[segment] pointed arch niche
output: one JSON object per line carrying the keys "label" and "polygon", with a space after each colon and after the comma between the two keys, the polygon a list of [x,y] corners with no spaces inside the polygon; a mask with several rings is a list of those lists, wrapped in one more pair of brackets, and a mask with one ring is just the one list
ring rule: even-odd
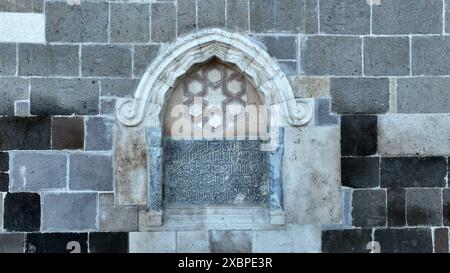
{"label": "pointed arch niche", "polygon": [[[257,225],[284,225],[282,163],[284,147],[283,126],[304,126],[310,121],[312,114],[312,106],[306,102],[295,98],[289,82],[275,61],[267,54],[263,48],[245,36],[216,29],[208,29],[179,38],[175,43],[160,49],[161,53],[148,68],[142,77],[133,97],[118,100],[116,106],[118,123],[115,138],[115,201],[117,205],[140,205],[139,219],[140,229],[169,228],[177,228],[201,224],[220,228],[245,227],[253,228]],[[264,174],[268,179],[266,190],[267,202],[262,206],[257,207],[233,206],[218,207],[205,205],[172,209],[165,206],[164,181],[164,122],[165,111],[173,92],[180,84],[180,80],[201,64],[206,64],[212,60],[220,64],[229,65],[241,73],[259,96],[260,103],[266,106],[271,142],[275,139],[275,146],[267,154],[267,167]]]}

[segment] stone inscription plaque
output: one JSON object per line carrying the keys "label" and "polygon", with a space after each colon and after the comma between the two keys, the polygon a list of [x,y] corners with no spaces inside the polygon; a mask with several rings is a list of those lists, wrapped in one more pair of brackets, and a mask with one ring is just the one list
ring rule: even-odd
{"label": "stone inscription plaque", "polygon": [[164,149],[165,197],[169,205],[209,204],[238,205],[261,205],[265,203],[267,198],[267,153],[260,150],[260,141],[244,140],[222,140],[218,141],[188,140],[180,140],[166,139]]}

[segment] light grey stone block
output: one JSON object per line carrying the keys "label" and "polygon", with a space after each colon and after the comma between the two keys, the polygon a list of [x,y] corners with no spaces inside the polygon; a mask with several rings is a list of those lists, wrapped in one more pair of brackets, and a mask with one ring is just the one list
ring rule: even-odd
{"label": "light grey stone block", "polygon": [[132,73],[132,52],[130,46],[114,46],[92,45],[82,46],[81,67],[83,76],[99,76],[122,77],[130,77]]}
{"label": "light grey stone block", "polygon": [[0,44],[0,75],[15,75],[16,71],[16,44],[8,43],[6,44]]}
{"label": "light grey stone block", "polygon": [[279,66],[280,68],[286,76],[290,76],[298,74],[297,73],[298,67],[297,69],[298,63],[297,61],[278,61]]}
{"label": "light grey stone block", "polygon": [[137,207],[133,206],[116,206],[114,203],[114,193],[99,193],[99,228],[101,232],[112,232],[135,231],[138,229],[138,224]]}
{"label": "light grey stone block", "polygon": [[28,99],[29,87],[29,80],[27,79],[8,77],[0,78],[0,115],[14,115],[14,101],[19,100]]}
{"label": "light grey stone block", "polygon": [[263,33],[268,32],[272,32],[274,29],[274,4],[273,0],[250,0],[250,28],[251,32]]}
{"label": "light grey stone block", "polygon": [[296,75],[298,76],[292,76],[288,78],[293,90],[295,97],[300,98],[307,98],[326,97],[330,97],[330,79],[326,77],[320,78],[322,77],[306,77]]}
{"label": "light grey stone block", "polygon": [[422,36],[424,37],[412,37],[412,62],[411,67],[413,75],[450,75],[450,37],[446,36],[432,36],[428,37]]}
{"label": "light grey stone block", "polygon": [[19,57],[19,76],[79,76],[79,46],[65,45],[45,45],[21,44],[18,51]]}
{"label": "light grey stone block", "polygon": [[29,100],[18,100],[14,102],[14,114],[15,116],[24,117],[30,116],[30,105]]}
{"label": "light grey stone block", "polygon": [[111,23],[111,42],[125,43],[134,42],[148,42],[150,38],[149,23],[150,9],[149,4],[143,3],[111,3],[110,7],[111,11],[110,17]]}
{"label": "light grey stone block", "polygon": [[153,61],[157,56],[159,52],[159,45],[147,45],[143,46],[135,46],[134,49],[134,65],[133,72],[134,76],[139,77],[143,75],[146,70],[146,69]]}
{"label": "light grey stone block", "polygon": [[0,253],[24,253],[25,239],[25,234],[21,233],[10,233],[8,234],[0,234]]}
{"label": "light grey stone block", "polygon": [[450,113],[450,78],[440,78],[427,77],[423,78],[405,78],[397,79],[397,111],[400,113]]}
{"label": "light grey stone block", "polygon": [[252,239],[253,235],[252,231],[248,230],[213,230],[209,231],[210,251],[213,253],[252,253]]}
{"label": "light grey stone block", "polygon": [[345,114],[355,114],[386,113],[389,108],[389,79],[385,78],[332,78],[330,84],[330,89],[332,100],[332,111],[335,112]]}
{"label": "light grey stone block", "polygon": [[366,1],[356,0],[320,0],[320,29],[322,33],[337,34],[356,34],[360,35],[365,34],[369,34],[370,30],[370,6]]}
{"label": "light grey stone block", "polygon": [[85,148],[87,151],[112,150],[113,146],[113,134],[114,120],[106,118],[98,117],[91,117],[86,120],[86,137]]}
{"label": "light grey stone block", "polygon": [[84,231],[97,230],[97,221],[98,193],[46,193],[43,195],[42,222],[42,231]]}
{"label": "light grey stone block", "polygon": [[249,9],[248,0],[227,0],[227,20],[226,24],[228,29],[235,31],[240,31],[245,32],[249,31]]}
{"label": "light grey stone block", "polygon": [[329,98],[319,98],[315,100],[315,122],[316,126],[324,126],[335,125],[339,124],[339,116],[335,114],[331,113],[331,99]]}
{"label": "light grey stone block", "polygon": [[127,79],[102,79],[101,82],[101,96],[127,97],[133,96],[137,87],[139,83],[139,80]]}
{"label": "light grey stone block", "polygon": [[395,114],[391,115],[380,115],[378,118],[378,150],[381,156],[427,156],[438,155],[450,156],[450,143],[449,139],[450,133],[450,116],[442,114],[428,114],[420,115]]}
{"label": "light grey stone block", "polygon": [[129,232],[129,249],[130,253],[174,253],[176,250],[176,233],[173,231],[163,231],[159,232]]}
{"label": "light grey stone block", "polygon": [[195,231],[177,231],[177,253],[206,253],[210,252],[208,230],[197,230]]}
{"label": "light grey stone block", "polygon": [[300,70],[301,74],[310,75],[354,76],[361,75],[362,70],[361,51],[361,38],[355,37],[312,36],[303,38],[301,42],[300,52],[301,68]]}
{"label": "light grey stone block", "polygon": [[175,38],[176,34],[176,22],[175,18],[176,14],[175,11],[175,7],[173,3],[152,3],[151,8],[151,38],[152,42],[167,42]]}
{"label": "light grey stone block", "polygon": [[225,0],[203,0],[198,2],[198,28],[219,27],[225,27]]}
{"label": "light grey stone block", "polygon": [[107,155],[101,155],[86,153],[82,154],[71,154],[69,159],[70,165],[70,169],[69,174],[70,178],[69,183],[69,188],[73,190],[83,190],[106,191],[113,191],[113,165],[111,156]]}
{"label": "light grey stone block", "polygon": [[404,0],[400,1],[396,0],[381,0],[381,5],[373,5],[373,24],[372,28],[374,34],[417,34],[442,33],[442,19],[443,1],[427,0]]}
{"label": "light grey stone block", "polygon": [[108,26],[109,10],[107,2],[96,3],[88,2],[84,2],[80,5],[69,5],[65,2],[47,2],[45,9],[46,19],[46,33],[47,41],[52,42],[108,42]]}
{"label": "light grey stone block", "polygon": [[98,114],[99,89],[99,85],[98,81],[89,79],[68,79],[46,78],[31,78],[31,114],[36,115],[66,115],[77,114],[81,115],[86,114]]}
{"label": "light grey stone block", "polygon": [[65,153],[57,152],[42,152],[22,151],[10,152],[11,162],[10,189],[15,192],[26,191],[48,191],[66,189],[67,185],[66,181],[67,173],[67,156]]}
{"label": "light grey stone block", "polygon": [[374,38],[364,38],[364,71],[365,75],[376,76],[404,76],[409,75],[410,71],[409,37],[376,37]]}
{"label": "light grey stone block", "polygon": [[267,51],[273,58],[278,59],[288,59],[293,60],[297,59],[297,38],[294,36],[254,36],[257,40],[261,42],[266,47]]}
{"label": "light grey stone block", "polygon": [[178,0],[177,3],[177,35],[179,36],[183,34],[188,33],[197,29],[196,16],[196,0]]}
{"label": "light grey stone block", "polygon": [[317,33],[318,28],[317,19],[317,0],[274,0],[274,27],[276,31],[283,32],[304,33],[308,34]]}

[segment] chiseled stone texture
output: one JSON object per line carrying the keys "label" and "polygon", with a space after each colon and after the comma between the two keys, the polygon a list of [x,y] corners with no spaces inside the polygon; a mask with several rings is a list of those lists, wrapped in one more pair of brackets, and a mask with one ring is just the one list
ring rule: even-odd
{"label": "chiseled stone texture", "polygon": [[[177,0],[177,35],[179,36],[188,33],[197,29],[196,20],[196,0]],[[229,4],[232,1],[228,1]]]}
{"label": "chiseled stone texture", "polygon": [[215,230],[213,231],[209,231],[209,235],[210,249],[212,253],[250,253],[252,250],[252,231],[248,230]]}
{"label": "chiseled stone texture", "polygon": [[273,31],[274,27],[274,5],[273,0],[249,0],[250,12],[250,30],[253,32],[263,32],[261,33]]}
{"label": "chiseled stone texture", "polygon": [[322,252],[327,253],[365,253],[369,252],[367,249],[367,244],[372,241],[372,229],[345,229],[343,230],[327,230],[323,231],[321,241],[322,239]]}
{"label": "chiseled stone texture", "polygon": [[[1,96],[0,105],[0,115],[6,115],[13,116],[15,111],[14,105],[15,101],[20,100],[24,100],[29,98],[29,81],[28,79],[9,77],[0,78],[0,98]],[[0,58],[2,58],[1,55],[0,53]]]}
{"label": "chiseled stone texture", "polygon": [[266,50],[268,54],[277,59],[297,59],[297,38],[294,36],[284,36],[280,37],[263,35],[265,36],[253,36],[266,47]]}
{"label": "chiseled stone texture", "polygon": [[5,75],[15,75],[16,71],[16,44],[10,43],[6,43],[4,44],[0,44],[0,75],[4,76]]}
{"label": "chiseled stone texture", "polygon": [[410,53],[409,37],[370,37],[368,38],[364,38],[364,73],[368,76],[407,76],[410,72]]}
{"label": "chiseled stone texture", "polygon": [[317,33],[318,28],[317,19],[317,11],[318,13],[317,1],[313,0],[274,0],[274,25],[275,31],[282,32],[303,33],[308,34]]}
{"label": "chiseled stone texture", "polygon": [[9,232],[26,231],[28,232],[39,231],[41,226],[41,199],[39,194],[35,193],[7,193],[4,198],[4,224],[4,230]]}
{"label": "chiseled stone texture", "polygon": [[74,231],[97,230],[97,206],[98,208],[97,199],[98,193],[43,193],[42,224],[42,231]]}
{"label": "chiseled stone texture", "polygon": [[86,141],[85,145],[86,150],[91,151],[112,150],[113,144],[113,138],[114,120],[106,118],[96,117],[91,117],[86,120]]}
{"label": "chiseled stone texture", "polygon": [[418,37],[413,37],[412,40],[411,52],[412,60],[411,67],[412,65],[412,74],[417,76],[424,75],[450,75],[450,37],[446,36],[420,36]]}
{"label": "chiseled stone texture", "polygon": [[118,45],[112,46],[106,45],[86,45],[82,47],[81,56],[81,71],[83,76],[94,76],[125,77],[130,77],[132,72],[132,49],[127,45]]}
{"label": "chiseled stone texture", "polygon": [[150,25],[150,19],[149,4],[141,3],[111,3],[110,6],[111,11],[110,17],[111,23],[111,42],[116,43],[139,42],[148,42],[150,38],[150,33],[149,29]]}
{"label": "chiseled stone texture", "polygon": [[206,253],[210,252],[209,234],[207,230],[197,230],[193,231],[177,231],[177,253]]}
{"label": "chiseled stone texture", "polygon": [[76,154],[71,154],[69,160],[70,164],[69,179],[69,188],[72,190],[82,190],[105,191],[113,191],[113,164],[111,155],[106,155],[87,153],[78,153]]}
{"label": "chiseled stone texture", "polygon": [[406,204],[407,226],[442,226],[442,189],[406,189]]}
{"label": "chiseled stone texture", "polygon": [[44,0],[5,0],[7,1],[2,1],[0,4],[0,12],[24,12],[39,13],[43,12],[44,2]]}
{"label": "chiseled stone texture", "polygon": [[25,247],[24,249],[25,243],[25,234],[23,233],[13,233],[5,234],[7,233],[3,234],[0,234],[0,253],[24,253]]}
{"label": "chiseled stone texture", "polygon": [[450,115],[431,114],[425,115],[411,115],[401,114],[389,115],[380,115],[378,118],[378,145],[380,155],[387,156],[417,156],[424,155],[429,156],[450,155],[450,143],[449,139],[450,131]]}
{"label": "chiseled stone texture", "polygon": [[[26,236],[26,253],[69,253],[72,251],[77,251],[77,250],[81,253],[87,253],[88,239],[87,233],[28,233]],[[74,250],[69,243],[70,242],[78,243],[80,249]]]}
{"label": "chiseled stone texture", "polygon": [[380,243],[382,253],[431,253],[433,250],[431,230],[428,228],[406,228],[402,229],[376,229],[374,235],[374,239]]}
{"label": "chiseled stone texture", "polygon": [[176,32],[176,26],[175,13],[176,15],[175,7],[173,3],[151,3],[151,38],[152,42],[167,42],[175,38]]}
{"label": "chiseled stone texture", "polygon": [[32,117],[28,118],[4,117],[0,117],[0,150],[43,150],[50,149],[51,135],[51,119],[48,117]]}
{"label": "chiseled stone texture", "polygon": [[84,149],[84,119],[81,117],[52,117],[52,148],[60,150],[70,149],[71,150],[80,149]]}
{"label": "chiseled stone texture", "polygon": [[[138,80],[128,79],[102,79],[101,82],[101,96],[128,97],[134,95],[136,89],[139,83],[139,81]],[[139,50],[137,46],[135,49],[135,55],[137,50],[138,52]],[[135,62],[135,66],[136,68],[136,64]]]}
{"label": "chiseled stone texture", "polygon": [[132,231],[136,231],[138,228],[138,220],[137,207],[133,206],[116,206],[114,202],[114,193],[99,193],[99,227],[100,231],[105,232]]}
{"label": "chiseled stone texture", "polygon": [[370,5],[368,5],[366,1],[354,0],[320,0],[320,29],[322,33],[339,34],[369,34],[370,30]]}
{"label": "chiseled stone texture", "polygon": [[50,191],[66,189],[67,187],[67,154],[59,152],[45,152],[23,151],[17,151],[15,152],[11,152],[11,160],[12,164],[11,173],[10,190],[15,192],[26,191]]}
{"label": "chiseled stone texture", "polygon": [[154,232],[129,232],[129,253],[174,253],[176,250],[176,235],[175,231],[158,231]]}
{"label": "chiseled stone texture", "polygon": [[199,28],[214,27],[225,27],[225,0],[203,0],[201,1],[197,1],[198,9],[197,14],[198,12],[198,20],[197,18]]}
{"label": "chiseled stone texture", "polygon": [[[136,45],[137,46],[134,46],[133,61],[134,59],[133,66],[133,72],[134,76],[139,77],[143,75],[147,68],[157,56],[159,52],[160,46],[158,45]],[[135,89],[132,89],[130,94],[134,94]],[[103,93],[103,88],[102,91]]]}
{"label": "chiseled stone texture", "polygon": [[450,85],[450,78],[429,77],[421,78],[418,77],[414,78],[405,78],[397,79],[397,109],[398,113],[450,113],[450,93],[448,89]]}
{"label": "chiseled stone texture", "polygon": [[382,189],[367,189],[363,190],[355,190],[353,193],[352,207],[353,205],[352,213],[353,225],[357,227],[382,227],[386,226],[386,191]]}
{"label": "chiseled stone texture", "polygon": [[[249,6],[247,0],[227,0],[227,8],[226,6],[227,14],[227,21],[226,23],[227,29],[234,31],[240,31],[247,32],[249,29]],[[178,3],[178,10],[180,7],[180,0]],[[178,19],[179,21],[179,14]],[[191,1],[193,0],[188,0]],[[178,27],[179,29],[179,24]]]}

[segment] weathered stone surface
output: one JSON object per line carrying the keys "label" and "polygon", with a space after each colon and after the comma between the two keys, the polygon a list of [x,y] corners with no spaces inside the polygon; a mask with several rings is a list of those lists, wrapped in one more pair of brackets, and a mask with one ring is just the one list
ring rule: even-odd
{"label": "weathered stone surface", "polygon": [[339,127],[335,126],[329,126],[325,127],[305,127],[299,128],[285,127],[285,149],[283,161],[284,199],[290,201],[285,203],[286,219],[286,223],[299,224],[304,224],[317,223],[328,224],[337,223],[341,221],[340,166],[339,162],[341,154],[339,144],[340,140]]}
{"label": "weathered stone surface", "polygon": [[449,253],[449,232],[448,228],[437,228],[435,229],[434,230],[434,252],[437,253]]}
{"label": "weathered stone surface", "polygon": [[331,102],[330,98],[319,98],[315,100],[315,124],[318,126],[336,125],[339,124],[340,117],[337,115],[331,112]]}
{"label": "weathered stone surface", "polygon": [[368,5],[366,1],[354,0],[325,0],[320,2],[320,30],[322,33],[341,34],[369,34],[370,30],[370,5]]}
{"label": "weathered stone surface", "polygon": [[7,193],[4,198],[4,229],[11,232],[16,231],[39,231],[41,224],[41,205],[40,198],[39,194],[35,193]]}
{"label": "weathered stone surface", "polygon": [[108,36],[107,32],[108,26],[108,19],[109,15],[108,2],[96,3],[84,2],[80,5],[69,5],[63,2],[49,2],[46,6],[46,36],[48,41],[53,42],[107,42]]}
{"label": "weathered stone surface", "polygon": [[358,37],[328,36],[311,36],[302,38],[300,49],[300,58],[302,61],[301,74],[310,75],[323,75],[346,76],[356,76],[361,75],[362,71],[361,48],[362,39]]}
{"label": "weathered stone surface", "polygon": [[0,253],[24,253],[25,249],[24,250],[25,242],[25,234],[23,233],[12,233],[10,234],[0,234]]}
{"label": "weathered stone surface", "polygon": [[273,0],[250,0],[250,30],[253,32],[270,32],[274,30],[274,5]]}
{"label": "weathered stone surface", "polygon": [[116,46],[90,45],[82,46],[81,61],[82,76],[99,76],[122,77],[130,77],[132,73],[132,52],[130,47],[122,45]]}
{"label": "weathered stone surface", "polygon": [[79,46],[75,45],[45,45],[23,44],[19,44],[18,55],[18,71],[20,76],[79,76]]}
{"label": "weathered stone surface", "polygon": [[209,239],[209,235],[207,230],[200,230],[196,231],[177,231],[177,253],[206,253],[210,252]]}
{"label": "weathered stone surface", "polygon": [[209,231],[209,235],[210,249],[212,253],[248,253],[252,252],[252,232],[247,230],[228,230],[224,231],[218,230],[216,231]]}
{"label": "weathered stone surface", "polygon": [[112,157],[108,155],[101,155],[86,153],[81,154],[71,154],[69,159],[70,163],[70,169],[69,188],[75,190],[83,190],[106,191],[113,191],[113,168]]}
{"label": "weathered stone surface", "polygon": [[371,190],[355,190],[353,193],[353,198],[352,203],[353,209],[352,211],[353,225],[359,227],[376,227],[380,226],[382,227],[386,226],[386,190]]}
{"label": "weathered stone surface", "polygon": [[396,189],[387,189],[387,203],[388,225],[390,227],[398,227],[406,225],[406,214],[405,189],[401,188]]}
{"label": "weathered stone surface", "polygon": [[84,119],[80,117],[52,117],[52,148],[60,150],[70,149],[71,150],[80,149],[84,149]]}
{"label": "weathered stone surface", "polygon": [[46,78],[33,78],[31,81],[31,114],[36,115],[66,115],[77,114],[81,115],[98,114],[99,88],[98,81],[89,79],[68,79]]}
{"label": "weathered stone surface", "polygon": [[406,189],[406,208],[407,222],[408,226],[438,226],[442,225],[442,189]]}
{"label": "weathered stone surface", "polygon": [[376,76],[405,76],[410,74],[410,53],[409,37],[371,37],[369,38],[364,38],[364,71],[365,75]]}
{"label": "weathered stone surface", "polygon": [[381,5],[373,5],[373,24],[372,28],[374,34],[424,34],[433,33],[440,34],[442,31],[442,1],[424,0],[419,1],[415,0],[405,0],[401,1],[391,0],[383,0]]}
{"label": "weathered stone surface", "polygon": [[278,60],[277,62],[278,62],[280,68],[286,76],[298,75],[298,68],[297,66],[298,62],[296,61],[282,61]]}
{"label": "weathered stone surface", "polygon": [[[311,252],[320,252],[320,241],[321,232],[319,227],[314,225],[288,225],[284,230],[258,230],[254,231],[255,234],[253,244],[253,252],[258,253],[271,253],[275,252],[288,253]],[[294,241],[293,238],[297,238]]]}
{"label": "weathered stone surface", "polygon": [[176,250],[176,233],[172,231],[164,231],[160,232],[129,232],[129,249],[130,253],[174,253]]}
{"label": "weathered stone surface", "polygon": [[389,109],[389,79],[385,78],[332,78],[330,84],[330,88],[332,100],[332,111],[343,114],[363,114],[386,113]]}
{"label": "weathered stone surface", "polygon": [[411,50],[412,60],[411,67],[413,75],[450,75],[450,37],[446,36],[430,36],[428,37],[424,36],[422,37],[416,37],[412,38],[412,46]]}
{"label": "weathered stone surface", "polygon": [[66,189],[67,185],[66,180],[67,155],[65,153],[51,152],[16,151],[18,152],[11,152],[11,160],[12,164],[11,175],[11,191],[49,191],[62,189]]}
{"label": "weathered stone surface", "polygon": [[[8,192],[9,190],[9,174],[7,173],[0,173],[0,192]],[[1,227],[0,229],[1,231]]]}
{"label": "weathered stone surface", "polygon": [[0,119],[0,150],[43,150],[50,149],[50,143],[51,139],[50,130],[50,118],[46,117],[34,117],[26,118],[4,117]]}
{"label": "weathered stone surface", "polygon": [[294,36],[269,36],[266,35],[262,36],[253,36],[266,47],[266,51],[273,57],[277,59],[288,59],[293,60],[297,59],[297,38]]}
{"label": "weathered stone surface", "polygon": [[0,4],[0,11],[3,12],[26,12],[39,13],[43,12],[44,2],[44,0],[19,0],[13,1],[10,0],[6,1],[2,1]]}
{"label": "weathered stone surface", "polygon": [[179,36],[183,34],[188,33],[197,29],[196,20],[196,0],[178,0],[177,3],[177,35]]}
{"label": "weathered stone surface", "polygon": [[87,233],[28,233],[26,237],[26,252],[29,253],[87,253],[88,237]]}
{"label": "weathered stone surface", "polygon": [[9,169],[9,156],[8,152],[0,152],[0,172],[7,172]]}
{"label": "weathered stone surface", "polygon": [[275,0],[274,5],[274,27],[276,31],[285,32],[305,33],[309,34],[312,33],[317,33],[318,28],[317,19],[317,11],[318,13],[317,1],[311,0]]}
{"label": "weathered stone surface", "polygon": [[450,78],[427,77],[425,78],[411,78],[397,79],[397,111],[400,113],[450,113],[450,93],[448,90],[448,86],[450,86]]}
{"label": "weathered stone surface", "polygon": [[[139,83],[139,81],[138,80],[126,79],[102,79],[101,82],[101,96],[108,96],[123,97],[130,96],[134,95],[136,89]],[[135,50],[138,51],[138,47],[136,47]],[[138,61],[135,58],[135,62]],[[135,63],[135,67],[136,67],[136,63]]]}
{"label": "weathered stone surface", "polygon": [[0,75],[15,75],[16,71],[16,45],[11,43],[6,43],[8,44],[0,44]]}
{"label": "weathered stone surface", "polygon": [[201,1],[198,1],[198,20],[197,18],[199,28],[216,27],[225,27],[225,0],[205,0]]}
{"label": "weathered stone surface", "polygon": [[442,155],[446,156],[450,155],[450,142],[448,137],[450,134],[450,116],[446,115],[431,114],[425,115],[415,115],[398,114],[394,115],[385,115],[379,116],[378,125],[378,132],[379,154],[385,156],[417,156],[424,155],[428,156],[437,155]]}
{"label": "weathered stone surface", "polygon": [[398,158],[381,158],[381,186],[389,188],[410,187],[445,187],[446,183],[447,167],[447,160],[443,157],[402,157]]}
{"label": "weathered stone surface", "polygon": [[343,230],[326,230],[322,232],[322,252],[327,253],[368,253],[367,244],[372,241],[372,229],[345,229]]}
{"label": "weathered stone surface", "polygon": [[249,8],[247,0],[227,0],[227,20],[226,25],[228,29],[235,31],[242,31],[247,32],[249,29]]}
{"label": "weathered stone surface", "polygon": [[15,101],[19,100],[28,99],[29,89],[29,80],[27,79],[8,77],[0,78],[0,94],[1,98],[0,103],[0,115],[5,115],[14,116],[14,105]]}
{"label": "weathered stone surface", "polygon": [[128,237],[128,233],[122,232],[109,233],[101,232],[96,232],[92,233],[89,233],[89,253],[128,253],[129,242]]}
{"label": "weathered stone surface", "polygon": [[148,42],[150,38],[149,24],[150,19],[149,4],[143,3],[112,3],[110,6],[111,42],[123,43],[138,42]]}
{"label": "weathered stone surface", "polygon": [[176,24],[175,15],[176,17],[175,7],[173,3],[151,3],[151,38],[152,42],[167,42],[175,38],[176,32]]}
{"label": "weathered stone surface", "polygon": [[380,183],[379,178],[380,166],[378,157],[343,157],[341,160],[341,169],[342,185],[355,188],[370,188],[379,187]]}
{"label": "weathered stone surface", "polygon": [[114,203],[114,194],[110,193],[99,193],[99,227],[100,231],[105,232],[132,231],[136,231],[138,228],[138,223],[137,208],[133,206],[116,206]]}
{"label": "weathered stone surface", "polygon": [[111,117],[115,117],[116,109],[116,99],[112,98],[101,98],[100,101],[100,115]]}
{"label": "weathered stone surface", "polygon": [[443,221],[445,226],[450,226],[450,189],[445,188],[444,190],[443,188],[443,198],[442,196],[443,204]]}
{"label": "weathered stone surface", "polygon": [[97,193],[44,193],[43,198],[43,207],[42,211],[43,215],[42,220],[42,227],[43,231],[70,231],[93,230],[97,230]]}
{"label": "weathered stone surface", "polygon": [[89,117],[86,122],[86,145],[85,150],[112,150],[113,142],[113,138],[114,120],[106,118],[98,117]]}
{"label": "weathered stone surface", "polygon": [[[144,45],[142,46],[135,46],[134,49],[134,65],[133,72],[134,76],[139,77],[143,75],[147,68],[157,56],[159,52],[160,46],[158,45]],[[134,94],[134,90],[133,88],[132,93],[130,94]]]}
{"label": "weathered stone surface", "polygon": [[341,118],[341,147],[342,155],[347,156],[365,156],[377,154],[377,116],[367,115],[343,115]]}
{"label": "weathered stone surface", "polygon": [[292,87],[295,97],[300,98],[309,98],[326,97],[330,97],[330,82],[329,78],[312,77],[296,76],[290,76],[288,78]]}
{"label": "weathered stone surface", "polygon": [[18,100],[14,102],[14,115],[20,117],[27,117],[31,116],[30,111],[30,101],[28,100]]}
{"label": "weathered stone surface", "polygon": [[375,236],[375,241],[378,241],[380,244],[382,253],[431,253],[433,250],[431,230],[427,228],[406,228],[402,229],[376,229],[374,234]]}

